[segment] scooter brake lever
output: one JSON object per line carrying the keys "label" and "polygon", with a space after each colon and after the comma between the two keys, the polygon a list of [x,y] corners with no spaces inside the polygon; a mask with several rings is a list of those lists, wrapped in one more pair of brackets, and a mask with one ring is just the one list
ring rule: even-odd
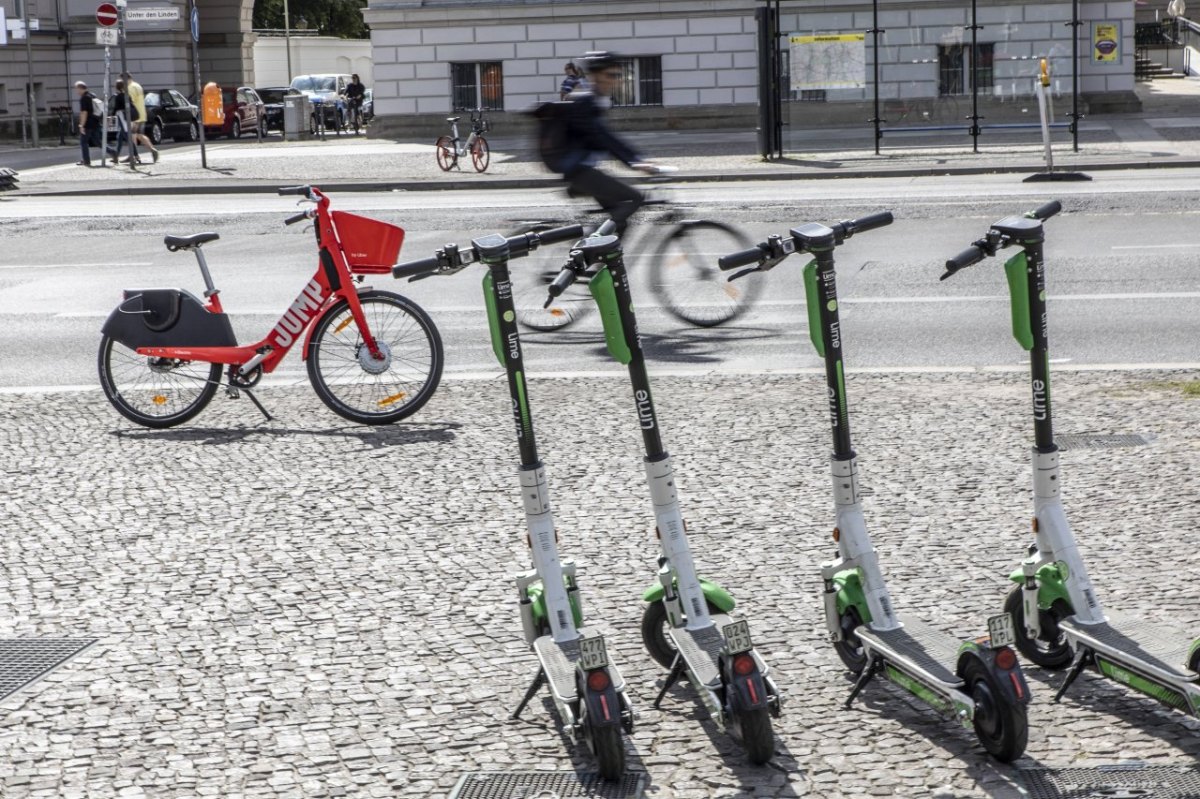
{"label": "scooter brake lever", "polygon": [[762,271],[760,267],[752,267],[743,270],[732,275],[727,280],[727,282],[732,282],[743,277],[755,272]]}

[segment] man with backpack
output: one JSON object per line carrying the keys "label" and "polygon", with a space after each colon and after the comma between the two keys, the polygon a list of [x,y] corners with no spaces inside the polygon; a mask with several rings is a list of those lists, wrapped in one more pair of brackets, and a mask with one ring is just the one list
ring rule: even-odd
{"label": "man with backpack", "polygon": [[629,218],[644,203],[644,194],[625,182],[596,168],[606,154],[614,156],[632,168],[651,174],[657,171],[657,166],[644,160],[633,147],[614,133],[605,122],[605,113],[612,103],[611,98],[622,77],[621,62],[610,52],[592,52],[582,59],[587,75],[587,90],[572,92],[566,101],[545,104],[534,112],[539,120],[539,150],[544,163],[567,181],[570,194],[593,197],[616,223],[618,234],[623,232]]}
{"label": "man with backpack", "polygon": [[87,84],[82,81],[77,81],[75,85],[79,98],[79,118],[78,125],[82,159],[76,165],[91,166],[90,147],[95,146],[100,146],[100,130],[105,118],[105,110],[102,101],[88,90]]}

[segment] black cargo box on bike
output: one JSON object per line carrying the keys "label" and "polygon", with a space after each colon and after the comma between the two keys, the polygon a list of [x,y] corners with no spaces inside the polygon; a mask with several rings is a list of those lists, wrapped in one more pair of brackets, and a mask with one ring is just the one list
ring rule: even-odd
{"label": "black cargo box on bike", "polygon": [[227,314],[209,312],[200,299],[188,291],[175,288],[125,289],[123,300],[109,316],[102,329],[103,334],[130,348],[165,346],[180,347],[214,347],[237,346],[237,341]]}

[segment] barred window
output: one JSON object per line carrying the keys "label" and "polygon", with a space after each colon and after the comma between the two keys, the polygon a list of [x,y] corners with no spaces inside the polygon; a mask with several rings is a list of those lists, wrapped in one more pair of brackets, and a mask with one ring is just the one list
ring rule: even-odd
{"label": "barred window", "polygon": [[662,87],[662,56],[644,56],[642,57],[630,57],[619,59],[619,65],[623,75],[612,95],[613,106],[629,106],[662,105],[663,100]]}
{"label": "barred window", "polygon": [[451,63],[452,111],[471,111],[479,109],[494,111],[503,111],[503,71],[502,62],[476,62],[472,63]]}

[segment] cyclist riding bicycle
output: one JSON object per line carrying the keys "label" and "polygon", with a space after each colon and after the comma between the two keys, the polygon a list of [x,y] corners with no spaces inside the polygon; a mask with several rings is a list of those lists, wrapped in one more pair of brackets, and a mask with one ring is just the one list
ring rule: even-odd
{"label": "cyclist riding bicycle", "polygon": [[657,165],[644,160],[634,148],[610,129],[605,119],[606,110],[612,106],[611,98],[622,77],[621,61],[611,52],[590,52],[581,60],[587,73],[586,89],[567,95],[570,107],[566,116],[566,151],[559,160],[556,170],[566,180],[571,196],[588,196],[595,199],[616,224],[618,234],[623,232],[629,218],[645,201],[644,195],[629,184],[596,168],[607,153],[633,168],[651,175],[657,171]]}
{"label": "cyclist riding bicycle", "polygon": [[348,106],[358,117],[361,121],[362,105],[366,89],[360,79],[359,74],[353,74],[351,81],[346,87],[345,92],[345,96]]}

